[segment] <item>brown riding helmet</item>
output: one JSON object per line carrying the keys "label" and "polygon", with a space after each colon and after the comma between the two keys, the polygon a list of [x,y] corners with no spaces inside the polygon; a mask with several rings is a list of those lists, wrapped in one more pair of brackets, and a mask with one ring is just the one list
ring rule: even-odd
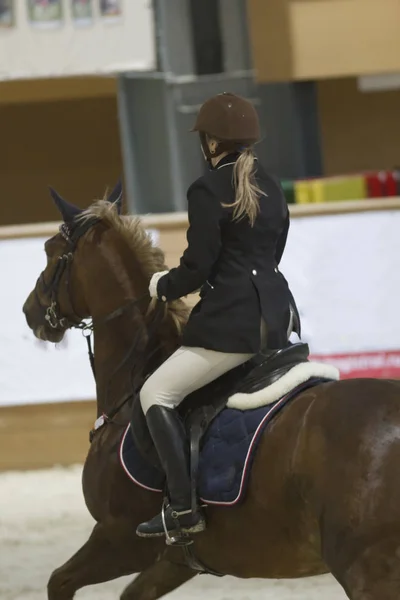
{"label": "brown riding helmet", "polygon": [[202,133],[221,141],[235,143],[239,142],[245,145],[251,145],[260,140],[260,127],[258,115],[254,106],[250,101],[240,96],[230,93],[224,92],[213,97],[206,101],[202,106],[197,117],[195,125],[191,131],[196,131]]}

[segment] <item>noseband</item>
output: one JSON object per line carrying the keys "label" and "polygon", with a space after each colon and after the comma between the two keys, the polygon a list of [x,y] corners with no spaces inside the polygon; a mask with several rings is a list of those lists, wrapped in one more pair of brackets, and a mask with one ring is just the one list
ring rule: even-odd
{"label": "noseband", "polygon": [[[61,317],[59,314],[59,309],[57,300],[57,296],[59,283],[65,271],[66,273],[66,287],[69,300],[71,305],[69,290],[70,272],[71,265],[73,258],[73,253],[71,252],[58,257],[57,268],[47,291],[51,290],[51,304],[46,310],[45,319],[50,327],[54,329],[67,328],[73,324],[75,324],[75,311],[72,311],[74,316],[74,323],[66,317]],[[43,278],[41,275],[41,283],[44,284]]]}

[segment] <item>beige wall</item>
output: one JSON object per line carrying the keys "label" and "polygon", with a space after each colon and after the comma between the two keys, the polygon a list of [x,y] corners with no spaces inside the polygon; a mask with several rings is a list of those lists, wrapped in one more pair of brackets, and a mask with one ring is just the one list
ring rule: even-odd
{"label": "beige wall", "polygon": [[290,0],[290,17],[292,25],[292,33],[291,42],[295,77],[300,79],[338,77],[394,71],[400,70],[400,38],[398,28],[400,17],[400,1],[394,0]]}
{"label": "beige wall", "polygon": [[82,80],[27,82],[0,85],[0,225],[18,223],[39,222],[57,219],[58,215],[48,196],[47,186],[51,185],[57,188],[66,198],[83,206],[87,205],[92,199],[103,195],[106,187],[113,185],[122,173],[122,167],[115,88],[115,83],[108,80]]}
{"label": "beige wall", "polygon": [[263,82],[272,81],[285,81],[295,79],[320,79],[395,71],[400,71],[400,37],[398,33],[398,25],[400,17],[400,2],[396,0],[314,0],[248,0],[248,8],[253,51],[258,79]]}
{"label": "beige wall", "polygon": [[290,8],[288,0],[247,0],[247,8],[249,27],[250,31],[253,57],[257,77],[260,82],[277,81],[289,81],[293,76],[293,58],[291,44],[291,33]]}
{"label": "beige wall", "polygon": [[318,83],[318,98],[324,162],[324,170],[327,175],[369,170],[390,169],[400,164],[400,91],[362,93],[357,90],[356,79],[324,80]]}

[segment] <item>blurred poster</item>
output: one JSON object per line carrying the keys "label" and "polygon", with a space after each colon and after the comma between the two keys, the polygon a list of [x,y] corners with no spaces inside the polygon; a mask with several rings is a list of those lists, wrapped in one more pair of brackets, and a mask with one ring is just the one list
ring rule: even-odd
{"label": "blurred poster", "polygon": [[0,28],[10,28],[15,25],[14,18],[14,0],[0,0]]}
{"label": "blurred poster", "polygon": [[93,23],[93,0],[71,0],[71,8],[72,18],[75,24],[79,26],[84,26],[89,25]]}
{"label": "blurred poster", "polygon": [[[150,72],[156,68],[156,42],[154,34],[154,9],[145,0],[103,1],[100,6],[100,0],[0,0],[0,81],[78,76],[101,76],[132,71]],[[51,46],[45,42],[50,40],[51,36]]]}
{"label": "blurred poster", "polygon": [[62,23],[63,12],[62,9],[62,0],[27,0],[29,18],[32,26],[36,28],[44,28],[44,29],[61,27]]}
{"label": "blurred poster", "polygon": [[100,13],[103,19],[110,22],[120,21],[122,14],[122,0],[99,0],[100,8]]}

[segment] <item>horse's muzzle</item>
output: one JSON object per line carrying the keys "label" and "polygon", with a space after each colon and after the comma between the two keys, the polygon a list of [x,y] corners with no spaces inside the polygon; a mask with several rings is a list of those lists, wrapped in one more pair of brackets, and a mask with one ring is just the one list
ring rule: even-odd
{"label": "horse's muzzle", "polygon": [[65,333],[65,329],[56,329],[49,326],[46,320],[46,315],[47,309],[38,303],[34,291],[32,291],[26,300],[22,308],[24,314],[29,328],[33,331],[35,337],[43,341],[47,341],[53,343],[59,343],[63,338]]}
{"label": "horse's muzzle", "polygon": [[31,292],[24,304],[22,308],[24,314],[28,325],[30,329],[34,330],[40,324],[38,321],[42,320],[45,315],[37,315],[38,312],[42,312],[39,307],[35,307],[34,294],[35,293]]}

